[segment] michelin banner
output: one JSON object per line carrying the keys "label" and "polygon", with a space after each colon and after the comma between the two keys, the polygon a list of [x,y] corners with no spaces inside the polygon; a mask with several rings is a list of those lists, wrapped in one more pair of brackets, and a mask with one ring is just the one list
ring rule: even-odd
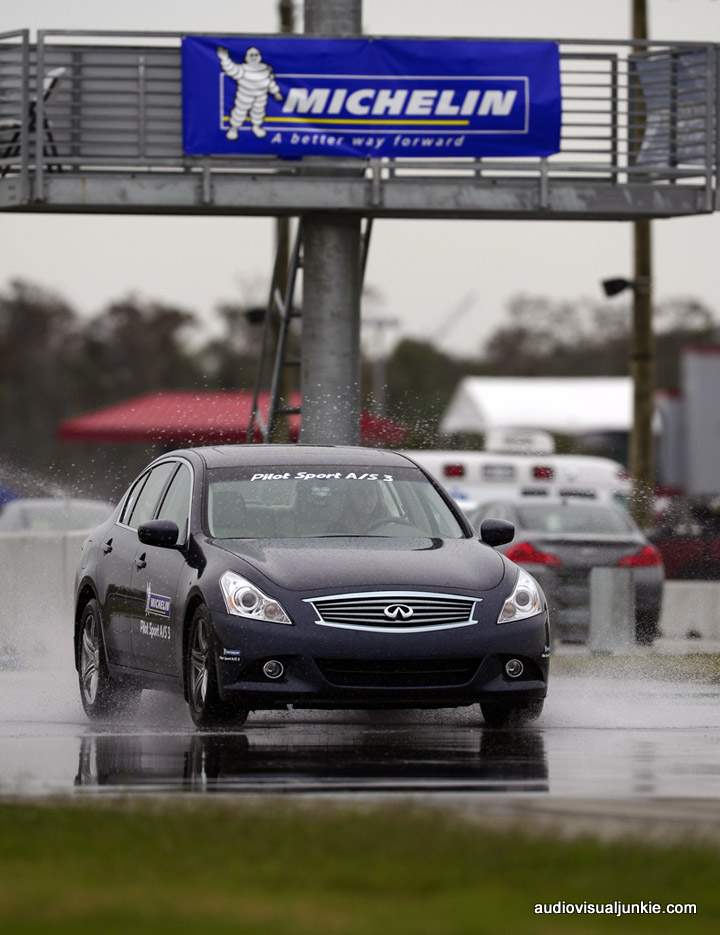
{"label": "michelin banner", "polygon": [[184,150],[187,155],[274,155],[286,158],[309,156],[384,157],[508,157],[547,156],[560,150],[561,100],[558,45],[550,42],[283,37],[202,37],[184,37],[182,46],[183,122]]}

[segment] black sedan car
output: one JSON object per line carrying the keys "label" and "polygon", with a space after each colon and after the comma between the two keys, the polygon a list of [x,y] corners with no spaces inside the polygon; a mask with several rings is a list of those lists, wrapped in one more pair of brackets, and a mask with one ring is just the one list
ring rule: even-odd
{"label": "black sedan car", "polygon": [[359,448],[250,445],[179,450],[159,457],[133,482],[111,517],[84,544],[77,580],[74,646],[82,703],[90,718],[104,717],[130,705],[144,687],[183,693],[196,726],[241,725],[251,710],[284,708],[427,708],[480,704],[486,723],[500,724],[539,716],[548,687],[549,617],[543,593],[532,576],[492,548],[512,540],[512,525],[489,519],[481,527],[481,542],[443,489],[409,458],[393,452]]}

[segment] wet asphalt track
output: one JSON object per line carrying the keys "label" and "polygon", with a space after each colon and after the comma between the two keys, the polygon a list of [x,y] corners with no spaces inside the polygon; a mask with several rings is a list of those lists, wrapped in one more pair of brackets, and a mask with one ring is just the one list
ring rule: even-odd
{"label": "wet asphalt track", "polygon": [[89,792],[373,793],[446,793],[479,796],[485,793],[520,793],[547,796],[589,798],[670,797],[720,799],[720,685],[562,676],[554,677],[545,712],[535,727],[512,730],[485,730],[477,708],[428,712],[364,713],[287,712],[253,714],[241,731],[221,734],[196,733],[180,699],[146,691],[140,709],[131,721],[89,725],[80,707],[73,673],[63,667],[58,671],[0,671],[0,795],[23,795]]}

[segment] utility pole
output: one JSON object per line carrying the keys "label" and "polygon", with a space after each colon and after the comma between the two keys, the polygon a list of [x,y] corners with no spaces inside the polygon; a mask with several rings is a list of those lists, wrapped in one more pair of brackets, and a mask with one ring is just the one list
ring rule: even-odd
{"label": "utility pole", "polygon": [[[650,220],[638,220],[633,223],[633,250],[634,272],[631,374],[633,379],[633,423],[630,448],[630,468],[633,479],[633,515],[641,528],[651,525],[653,514],[653,495],[655,483],[653,422],[655,383],[655,353],[652,314],[652,233]],[[632,0],[632,39],[648,40],[647,0]],[[631,149],[631,158],[636,159],[642,140],[645,116],[640,84],[637,78],[634,83],[635,105],[631,110],[638,127],[634,145]],[[641,47],[635,47],[635,52],[644,51]]]}
{"label": "utility pole", "polygon": [[[303,222],[303,344],[301,357],[302,413],[301,442],[308,444],[358,444],[361,407],[360,364],[361,218],[357,215],[318,214],[305,214]],[[359,35],[362,30],[362,0],[305,0],[305,33],[331,36]]]}

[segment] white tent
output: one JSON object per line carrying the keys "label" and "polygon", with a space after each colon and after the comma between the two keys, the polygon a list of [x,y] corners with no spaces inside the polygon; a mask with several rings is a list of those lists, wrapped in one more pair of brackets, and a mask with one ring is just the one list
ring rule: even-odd
{"label": "white tent", "polygon": [[570,435],[597,432],[629,431],[632,423],[632,383],[630,377],[544,378],[467,377],[460,382],[441,421],[440,430],[444,433],[484,433],[492,429],[541,429],[551,432]]}

